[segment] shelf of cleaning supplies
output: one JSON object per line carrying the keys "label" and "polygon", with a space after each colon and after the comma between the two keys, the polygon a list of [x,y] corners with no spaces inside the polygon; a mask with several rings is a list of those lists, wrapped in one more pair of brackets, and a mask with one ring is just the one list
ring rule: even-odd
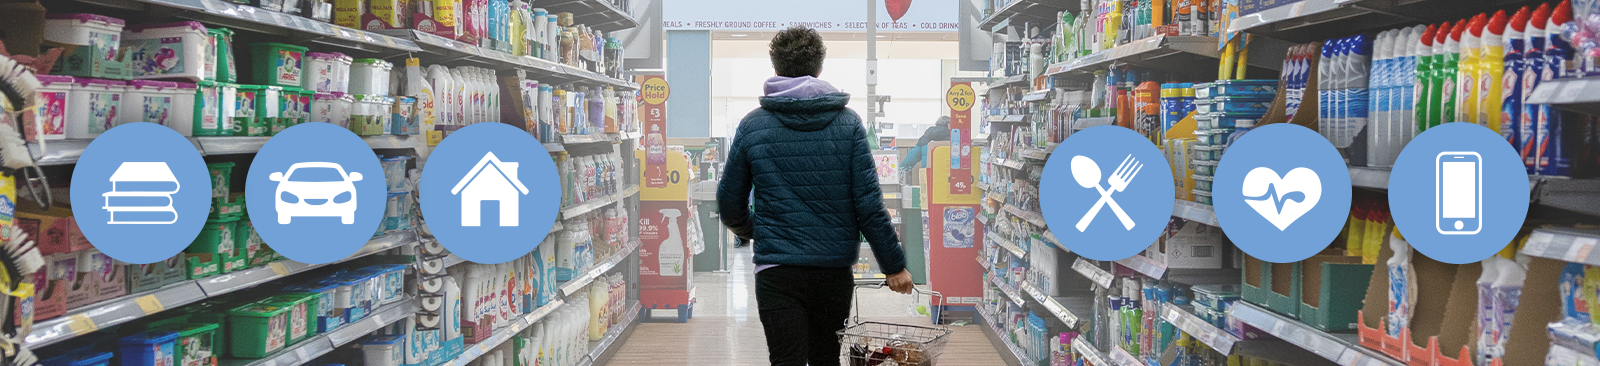
{"label": "shelf of cleaning supplies", "polygon": [[1011,286],[1003,284],[1000,280],[998,276],[991,273],[990,278],[990,282],[995,286],[1013,303],[1018,306],[1025,306],[1026,299],[1019,293],[1017,289]]}
{"label": "shelf of cleaning supplies", "polygon": [[[1295,1],[1261,1],[1241,5],[1240,13],[1244,14],[1230,24],[1229,32],[1242,31],[1288,41],[1299,42],[1323,41],[1331,37],[1368,33],[1417,24],[1434,24],[1468,18],[1480,13],[1505,9],[1509,14],[1515,10],[1514,4],[1532,4],[1537,6],[1536,2],[1517,0],[1411,0],[1405,1],[1383,0],[1299,0]],[[1250,9],[1253,4],[1264,6],[1278,6],[1260,10]]]}
{"label": "shelf of cleaning supplies", "polygon": [[565,296],[570,296],[586,287],[597,278],[605,274],[611,270],[622,261],[633,254],[641,245],[640,240],[636,238],[629,241],[625,247],[620,251],[606,260],[593,265],[593,268],[581,275],[561,284],[560,289]]}
{"label": "shelf of cleaning supplies", "polygon": [[1111,350],[1108,355],[1114,365],[1121,366],[1148,366],[1136,357],[1132,355],[1120,347],[1111,347]]}
{"label": "shelf of cleaning supplies", "polygon": [[1018,258],[1026,258],[1026,252],[1014,244],[1009,240],[1001,237],[993,231],[991,230],[986,232],[986,238],[1012,254],[1014,256]]}
{"label": "shelf of cleaning supplies", "polygon": [[1133,270],[1141,274],[1154,279],[1164,279],[1167,272],[1167,267],[1163,264],[1147,257],[1141,254],[1137,254],[1127,258],[1115,261],[1115,263],[1122,266]]}
{"label": "shelf of cleaning supplies", "polygon": [[638,323],[637,321],[643,307],[636,301],[629,307],[624,319],[621,323],[612,325],[600,341],[590,343],[590,352],[575,366],[592,366],[603,360],[606,353],[613,353],[617,350],[612,347],[625,342],[627,337]]}
{"label": "shelf of cleaning supplies", "polygon": [[[1047,66],[1045,74],[1051,76],[1076,75],[1092,75],[1094,71],[1105,70],[1104,66],[1113,62],[1126,63],[1138,63],[1143,60],[1157,58],[1184,53],[1215,59],[1221,54],[1217,49],[1218,38],[1214,37],[1180,36],[1159,35],[1134,41],[1072,60],[1058,63]],[[1178,66],[1192,68],[1194,63],[1186,63]]]}
{"label": "shelf of cleaning supplies", "polygon": [[1025,283],[1022,289],[1036,301],[1040,303],[1044,308],[1069,328],[1076,328],[1082,320],[1077,314],[1091,314],[1093,306],[1093,297],[1050,297],[1031,283]]}
{"label": "shelf of cleaning supplies", "polygon": [[445,362],[442,366],[465,366],[480,357],[508,341],[514,336],[526,329],[565,304],[562,299],[554,299],[550,302],[521,317],[515,318],[507,325],[493,331],[493,335],[486,339],[466,348],[464,352],[451,361]]}
{"label": "shelf of cleaning supplies", "polygon": [[378,135],[376,136],[363,136],[362,138],[368,145],[374,149],[414,149],[425,144],[425,137],[418,135]]}
{"label": "shelf of cleaning supplies", "polygon": [[1029,115],[1023,114],[1016,114],[1012,115],[990,115],[984,119],[992,123],[1024,123],[1029,121]]}
{"label": "shelf of cleaning supplies", "polygon": [[1004,331],[1000,326],[997,314],[992,315],[983,310],[981,306],[977,310],[979,320],[983,322],[983,327],[989,329],[983,333],[985,336],[995,348],[1006,350],[1010,352],[1000,351],[999,355],[1003,364],[1010,366],[1034,365],[1023,351],[1009,340],[1011,337],[1008,332]]}
{"label": "shelf of cleaning supplies", "polygon": [[1388,189],[1388,183],[1391,173],[1391,169],[1381,168],[1357,167],[1353,166],[1348,169],[1353,186],[1363,188],[1386,190]]}
{"label": "shelf of cleaning supplies", "polygon": [[1014,24],[1019,25],[1026,22],[1031,26],[1037,26],[1042,29],[1048,28],[1059,21],[1057,17],[1059,12],[1066,11],[1077,13],[1079,2],[1074,0],[1017,0],[996,9],[978,24],[978,29],[987,32],[996,32],[995,28],[1002,28]]}
{"label": "shelf of cleaning supplies", "polygon": [[328,45],[329,49],[374,56],[400,55],[421,50],[412,41],[354,29],[342,27],[324,22],[219,0],[75,0],[79,2],[94,4],[130,12],[133,19],[176,18],[198,21],[213,26],[221,26],[237,31],[245,31],[271,35],[278,39],[289,40],[296,44],[306,45],[313,43]]}
{"label": "shelf of cleaning supplies", "polygon": [[562,143],[566,144],[612,143],[619,142],[630,138],[626,134],[614,133],[599,133],[601,134],[578,135],[562,135]]}
{"label": "shelf of cleaning supplies", "polygon": [[570,219],[610,205],[625,199],[631,196],[639,191],[639,185],[633,185],[616,194],[595,198],[583,203],[571,205],[561,209],[562,219]]}
{"label": "shelf of cleaning supplies", "polygon": [[1023,158],[1042,161],[1047,160],[1050,154],[1050,151],[1038,148],[1024,147],[1019,147],[1014,154]]}
{"label": "shelf of cleaning supplies", "polygon": [[[35,158],[36,164],[43,166],[72,165],[76,162],[93,139],[67,139],[63,140],[49,140],[42,143],[36,141],[27,143],[28,152]],[[271,138],[267,136],[198,136],[187,138],[202,156],[211,155],[250,154],[256,153]],[[424,139],[407,135],[382,135],[362,137],[373,149],[414,149],[421,145]]]}
{"label": "shelf of cleaning supplies", "polygon": [[584,25],[590,28],[603,31],[610,32],[638,27],[639,23],[631,16],[627,10],[618,8],[608,0],[568,0],[553,2],[538,2],[535,6],[544,9],[550,14],[556,14],[562,12],[574,13],[574,23]]}
{"label": "shelf of cleaning supplies", "polygon": [[1019,208],[1010,204],[1006,204],[1004,207],[1005,211],[1030,223],[1036,226],[1043,227],[1047,226],[1047,224],[1040,213]]}
{"label": "shelf of cleaning supplies", "polygon": [[1230,307],[1229,317],[1254,327],[1299,348],[1306,350],[1335,363],[1347,366],[1402,366],[1404,363],[1377,352],[1365,348],[1357,344],[1355,333],[1326,333],[1298,321],[1261,308],[1257,305],[1242,301],[1237,301]]}
{"label": "shelf of cleaning supplies", "polygon": [[1209,226],[1218,227],[1219,224],[1215,214],[1213,206],[1201,204],[1196,202],[1180,199],[1176,199],[1172,216],[1198,222]]}
{"label": "shelf of cleaning supplies", "polygon": [[1594,216],[1600,216],[1600,179],[1571,179],[1560,177],[1538,176],[1530,176],[1530,183],[1533,187],[1533,202],[1545,207],[1561,209]]}
{"label": "shelf of cleaning supplies", "polygon": [[[1029,80],[1028,75],[1011,75],[1013,76],[999,77],[995,77],[987,86],[989,90],[1001,90],[1000,88],[1014,84],[1028,82]],[[1026,84],[1022,86],[1027,86]]]}
{"label": "shelf of cleaning supplies", "polygon": [[[26,143],[28,151],[35,160],[36,164],[42,166],[74,165],[93,139],[65,139],[63,140],[48,140],[43,142],[35,141]],[[191,143],[204,155],[199,142],[196,138],[188,138]]]}
{"label": "shelf of cleaning supplies", "polygon": [[1086,337],[1079,337],[1074,339],[1070,348],[1088,363],[1094,365],[1109,365],[1104,356]]}
{"label": "shelf of cleaning supplies", "polygon": [[1102,288],[1110,288],[1112,281],[1116,277],[1092,261],[1081,257],[1078,257],[1070,268],[1092,282]]}
{"label": "shelf of cleaning supplies", "polygon": [[1587,77],[1581,78],[1559,79],[1544,81],[1527,96],[1527,102],[1537,104],[1549,104],[1558,108],[1570,110],[1591,115],[1600,115],[1600,77]]}
{"label": "shelf of cleaning supplies", "polygon": [[1600,244],[1600,231],[1563,228],[1543,228],[1535,230],[1528,238],[1526,245],[1521,249],[1522,253],[1532,256],[1576,263],[1583,263],[1593,265],[1600,265],[1600,251],[1595,251],[1596,244]]}
{"label": "shelf of cleaning supplies", "polygon": [[580,82],[603,86],[611,86],[624,89],[637,89],[637,85],[623,80],[612,78],[580,68],[529,56],[519,56],[450,39],[429,33],[415,30],[387,30],[381,32],[403,39],[412,41],[421,48],[424,64],[436,63],[441,64],[458,64],[462,61],[469,61],[481,66],[501,70],[513,69],[532,73],[526,76],[542,83],[557,84],[571,82]]}
{"label": "shelf of cleaning supplies", "polygon": [[1206,322],[1175,305],[1170,306],[1162,306],[1161,318],[1193,337],[1197,340],[1224,355],[1231,355],[1234,348],[1234,343],[1239,341],[1239,338],[1211,324]]}
{"label": "shelf of cleaning supplies", "polygon": [[96,331],[101,328],[112,327],[145,317],[167,309],[186,305],[241,289],[247,288],[324,266],[351,260],[417,242],[413,232],[398,232],[373,239],[356,253],[339,262],[314,266],[292,261],[279,261],[264,266],[197,280],[189,280],[165,286],[159,289],[125,296],[76,309],[64,316],[37,322],[25,339],[25,344],[36,349]]}
{"label": "shelf of cleaning supplies", "polygon": [[303,365],[344,345],[349,344],[377,330],[407,317],[418,311],[417,301],[413,299],[406,299],[380,308],[360,321],[341,326],[327,333],[317,335],[258,359],[218,359],[216,365],[221,366],[280,366]]}

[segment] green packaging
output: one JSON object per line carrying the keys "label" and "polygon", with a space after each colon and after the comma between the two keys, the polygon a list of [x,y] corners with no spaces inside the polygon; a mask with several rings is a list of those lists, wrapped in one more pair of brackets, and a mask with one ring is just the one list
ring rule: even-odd
{"label": "green packaging", "polygon": [[228,311],[228,349],[231,356],[238,358],[262,358],[289,345],[288,335],[289,307],[257,303],[252,303]]}

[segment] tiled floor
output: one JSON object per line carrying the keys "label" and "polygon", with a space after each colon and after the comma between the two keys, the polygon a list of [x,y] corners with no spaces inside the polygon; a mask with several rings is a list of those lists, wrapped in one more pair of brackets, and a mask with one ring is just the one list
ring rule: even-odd
{"label": "tiled floor", "polygon": [[[694,318],[686,324],[666,323],[641,324],[607,365],[699,366],[767,365],[765,340],[759,320],[754,293],[754,277],[750,249],[735,249],[729,261],[730,271],[725,273],[695,272],[697,301]],[[928,319],[913,314],[914,303],[926,303],[928,297],[896,294],[886,289],[858,289],[857,294],[859,312],[863,319],[900,324],[929,325]],[[952,327],[953,332],[939,360],[939,365],[1003,365],[999,355],[982,333],[987,329],[974,325]]]}

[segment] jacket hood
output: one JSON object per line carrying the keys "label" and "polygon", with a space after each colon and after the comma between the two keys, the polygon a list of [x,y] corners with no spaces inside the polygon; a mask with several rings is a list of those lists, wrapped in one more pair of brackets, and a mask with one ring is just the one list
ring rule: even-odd
{"label": "jacket hood", "polygon": [[764,96],[803,98],[810,98],[825,94],[839,92],[840,90],[825,81],[812,76],[791,77],[775,76],[765,80],[763,87]]}
{"label": "jacket hood", "polygon": [[839,92],[834,92],[807,98],[799,98],[779,96],[768,96],[760,98],[760,106],[789,129],[799,131],[815,131],[823,129],[831,125],[840,114],[845,112],[846,106],[850,99],[850,94]]}

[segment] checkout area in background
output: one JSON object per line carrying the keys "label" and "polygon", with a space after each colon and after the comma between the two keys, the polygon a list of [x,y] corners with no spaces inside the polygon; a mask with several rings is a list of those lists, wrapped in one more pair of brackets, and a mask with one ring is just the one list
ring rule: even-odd
{"label": "checkout area in background", "polygon": [[[919,183],[926,180],[926,163],[908,173],[900,170],[900,162],[916,143],[916,139],[901,139],[895,144],[885,144],[881,146],[902,146],[897,148],[874,151],[874,161],[884,196],[884,202],[897,228],[907,256],[907,266],[916,284],[928,284],[927,215],[925,209],[929,197]],[[727,272],[733,259],[729,253],[738,242],[733,234],[721,226],[715,201],[721,172],[726,161],[726,150],[732,140],[725,138],[668,138],[668,146],[683,146],[692,161],[698,163],[696,170],[699,180],[691,187],[689,196],[695,203],[704,243],[704,251],[694,255],[693,270],[697,272]],[[860,248],[862,260],[858,261],[854,269],[858,278],[883,278],[868,244],[863,241]],[[930,154],[938,146],[943,146],[943,165],[948,166],[948,142],[929,144]],[[943,169],[945,177],[949,175],[949,169]]]}

